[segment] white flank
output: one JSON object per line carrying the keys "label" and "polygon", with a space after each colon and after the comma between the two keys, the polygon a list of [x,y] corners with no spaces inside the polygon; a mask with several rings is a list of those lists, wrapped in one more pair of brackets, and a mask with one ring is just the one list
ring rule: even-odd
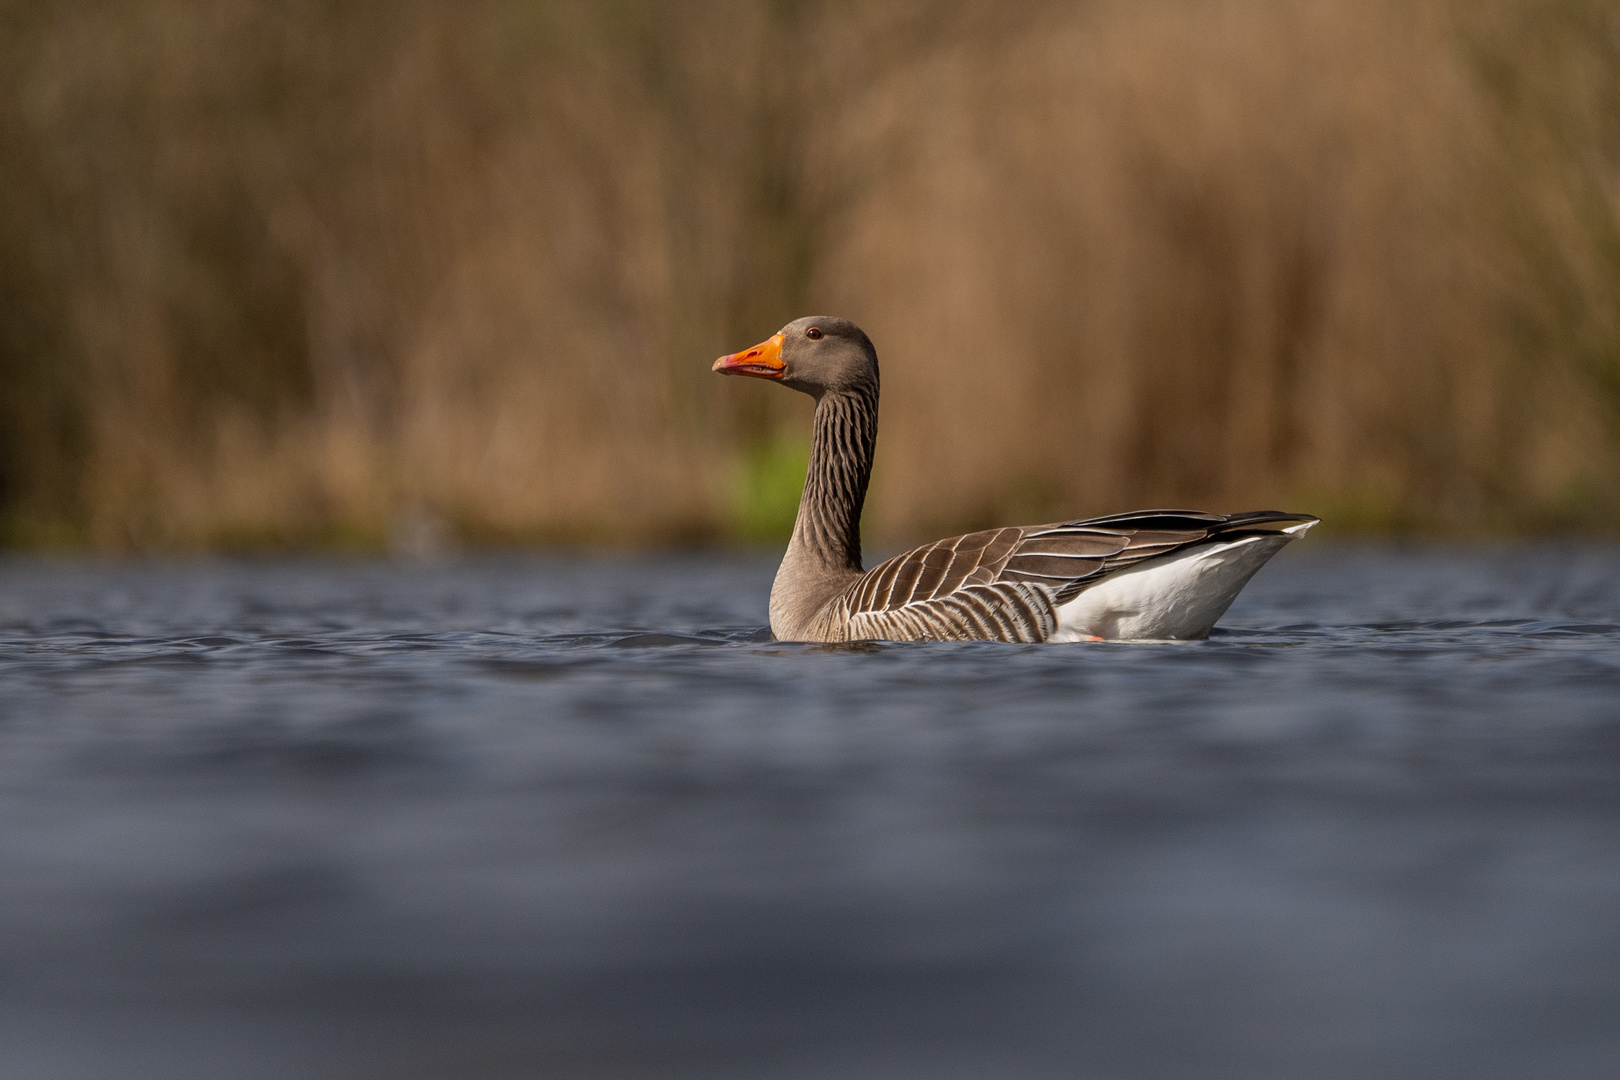
{"label": "white flank", "polygon": [[1066,642],[1089,640],[1195,640],[1204,638],[1251,578],[1279,549],[1308,530],[1314,521],[1289,527],[1277,533],[1206,543],[1145,562],[1111,576],[1083,592],[1058,610],[1059,626],[1051,641]]}

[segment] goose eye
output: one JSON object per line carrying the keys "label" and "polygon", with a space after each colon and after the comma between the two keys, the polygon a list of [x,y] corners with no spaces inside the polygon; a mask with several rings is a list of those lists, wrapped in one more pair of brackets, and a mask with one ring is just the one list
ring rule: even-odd
{"label": "goose eye", "polygon": [[806,332],[806,337],[813,339],[819,339],[823,337],[823,331],[816,327],[811,327]]}

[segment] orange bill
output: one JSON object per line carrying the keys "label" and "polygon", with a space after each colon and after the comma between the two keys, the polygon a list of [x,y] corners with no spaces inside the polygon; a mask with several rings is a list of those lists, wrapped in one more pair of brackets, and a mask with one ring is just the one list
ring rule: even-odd
{"label": "orange bill", "polygon": [[782,334],[777,334],[750,349],[720,357],[712,366],[712,370],[723,374],[738,375],[777,380],[783,379],[784,365],[781,354],[784,339]]}

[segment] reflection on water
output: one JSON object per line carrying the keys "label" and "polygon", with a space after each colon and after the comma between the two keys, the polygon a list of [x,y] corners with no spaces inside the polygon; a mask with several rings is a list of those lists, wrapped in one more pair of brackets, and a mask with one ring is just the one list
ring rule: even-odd
{"label": "reflection on water", "polygon": [[761,629],[771,564],[738,559],[483,561],[426,568],[354,563],[108,565],[10,561],[0,574],[0,1077],[751,1078],[1613,1078],[1620,1065],[1620,554],[1610,549],[1404,550],[1316,546],[1287,552],[1251,586],[1209,643],[1156,646],[865,645],[845,648],[772,643]]}

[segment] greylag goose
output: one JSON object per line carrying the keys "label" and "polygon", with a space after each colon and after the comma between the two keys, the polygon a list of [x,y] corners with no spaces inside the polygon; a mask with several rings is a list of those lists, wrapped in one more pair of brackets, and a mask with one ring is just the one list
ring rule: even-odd
{"label": "greylag goose", "polygon": [[769,605],[770,630],[777,639],[822,642],[980,640],[1039,642],[1203,639],[1261,565],[1319,521],[1312,515],[1263,511],[1224,515],[1192,511],[1154,510],[1043,525],[992,529],[938,541],[894,557],[865,572],[862,567],[859,524],[873,460],[878,419],[879,375],[876,351],[864,331],[845,319],[817,316],[796,319],[761,344],[716,360],[714,372],[773,380],[816,399],[808,473],[791,539],[773,584]]}

